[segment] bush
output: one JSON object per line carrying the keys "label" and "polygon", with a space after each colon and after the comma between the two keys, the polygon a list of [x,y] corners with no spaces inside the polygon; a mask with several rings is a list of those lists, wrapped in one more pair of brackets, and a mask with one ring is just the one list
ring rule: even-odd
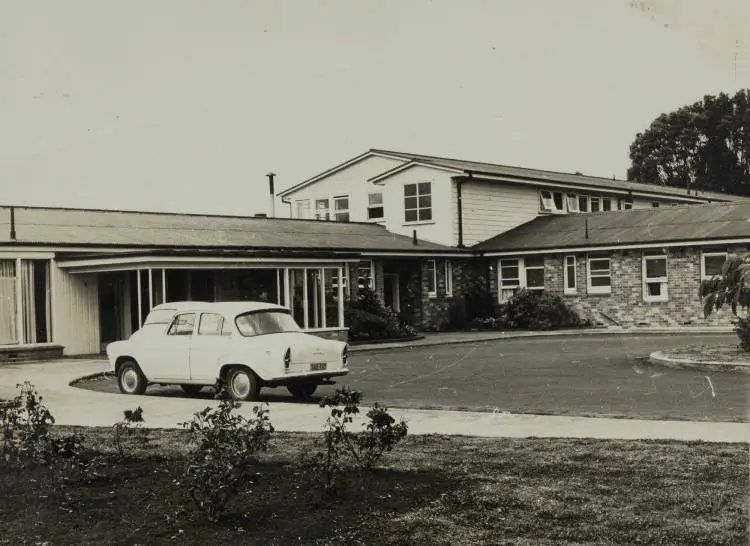
{"label": "bush", "polygon": [[508,328],[516,329],[545,330],[569,327],[582,327],[585,323],[574,310],[558,295],[521,289],[508,302],[505,307],[504,322]]}
{"label": "bush", "polygon": [[31,461],[42,463],[48,462],[52,446],[50,442],[49,428],[55,421],[48,409],[43,404],[43,397],[36,391],[31,383],[27,381],[17,385],[21,392],[11,401],[0,409],[0,462],[22,466]]}
{"label": "bush", "polygon": [[750,351],[750,317],[738,317],[734,330],[738,337],[740,341],[740,348],[745,351]]}
{"label": "bush", "polygon": [[348,300],[345,304],[345,322],[349,327],[349,339],[355,341],[361,340],[392,339],[408,337],[415,335],[416,331],[402,320],[395,311],[388,307],[383,306],[371,288],[360,289],[357,297]]}
{"label": "bush", "polygon": [[193,421],[181,423],[190,432],[190,442],[198,445],[189,455],[183,481],[197,508],[203,512],[211,522],[216,522],[224,512],[228,503],[244,488],[256,483],[259,474],[254,471],[259,461],[257,455],[261,451],[266,451],[273,428],[263,405],[253,407],[253,416],[247,419],[232,412],[242,404],[229,400],[222,400],[216,410],[208,407],[194,415]]}
{"label": "bush", "polygon": [[124,410],[124,419],[113,426],[115,448],[122,458],[125,454],[125,450],[122,439],[123,435],[127,434],[129,438],[135,436],[142,441],[146,441],[148,436],[148,429],[141,428],[144,421],[142,408],[140,406],[133,410]]}
{"label": "bush", "polygon": [[389,452],[407,435],[408,427],[402,419],[398,424],[385,408],[376,403],[370,409],[367,414],[368,421],[363,432],[357,434],[348,430],[348,425],[352,423],[354,415],[358,414],[362,396],[362,392],[343,387],[336,390],[334,394],[323,399],[320,403],[320,407],[329,407],[332,415],[327,419],[324,434],[325,451],[314,454],[311,464],[323,478],[326,491],[334,491],[336,483],[336,474],[350,461],[361,470],[371,470],[385,452]]}

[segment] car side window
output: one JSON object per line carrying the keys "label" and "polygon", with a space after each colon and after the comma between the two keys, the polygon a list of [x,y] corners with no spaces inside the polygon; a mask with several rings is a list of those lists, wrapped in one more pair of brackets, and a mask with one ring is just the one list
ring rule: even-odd
{"label": "car side window", "polygon": [[211,313],[202,313],[201,316],[198,331],[198,335],[222,335],[222,330],[224,319],[222,315]]}
{"label": "car side window", "polygon": [[195,321],[195,313],[184,313],[176,316],[171,325],[166,335],[192,335]]}

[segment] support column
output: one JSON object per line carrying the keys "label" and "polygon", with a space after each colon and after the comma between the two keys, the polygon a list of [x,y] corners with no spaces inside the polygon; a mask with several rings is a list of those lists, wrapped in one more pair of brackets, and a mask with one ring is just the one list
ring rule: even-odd
{"label": "support column", "polygon": [[142,326],[142,290],[141,273],[141,269],[137,269],[137,300],[138,322],[139,328],[143,327]]}
{"label": "support column", "polygon": [[23,318],[23,305],[22,282],[22,272],[21,267],[22,261],[20,258],[15,260],[15,269],[16,305],[16,312],[15,316],[16,328],[16,336],[19,344],[24,344],[25,340]]}

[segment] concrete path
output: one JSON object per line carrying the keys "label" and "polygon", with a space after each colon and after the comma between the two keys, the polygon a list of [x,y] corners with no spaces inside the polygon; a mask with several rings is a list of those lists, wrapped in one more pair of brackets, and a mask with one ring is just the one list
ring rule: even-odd
{"label": "concrete path", "polygon": [[[495,437],[561,437],[580,438],[701,440],[712,442],[750,442],[750,423],[728,423],[590,418],[464,412],[391,409],[391,414],[398,419],[402,417],[408,421],[410,434],[438,434]],[[70,382],[81,377],[107,371],[107,361],[96,359],[81,360],[67,359],[50,362],[0,366],[0,398],[10,399],[17,394],[16,384],[29,380],[44,398],[44,402],[60,425],[111,426],[122,419],[124,410],[142,406],[147,426],[154,428],[179,428],[178,423],[189,420],[194,413],[219,402],[201,399],[114,395],[70,387]],[[270,407],[270,416],[275,429],[283,431],[320,432],[328,413],[314,403],[274,403]],[[241,411],[249,415],[254,403],[245,403]],[[353,429],[357,429],[364,418],[361,414]]]}

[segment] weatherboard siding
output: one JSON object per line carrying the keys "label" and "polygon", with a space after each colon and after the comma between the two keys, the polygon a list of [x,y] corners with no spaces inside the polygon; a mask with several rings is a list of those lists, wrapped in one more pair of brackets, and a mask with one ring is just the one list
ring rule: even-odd
{"label": "weatherboard siding", "polygon": [[497,183],[467,182],[462,184],[463,228],[464,245],[469,246],[481,242],[531,220],[539,215],[539,199],[538,188],[529,188]]}
{"label": "weatherboard siding", "polygon": [[93,354],[100,352],[100,333],[99,310],[98,278],[96,274],[70,274],[59,268],[53,263],[51,270],[51,275],[53,315],[52,328],[54,342],[63,346],[63,354],[68,355]]}
{"label": "weatherboard siding", "polygon": [[[349,195],[349,200],[350,221],[363,222],[367,220],[368,193],[379,191],[383,188],[367,181],[371,178],[404,163],[406,161],[374,156],[360,161],[296,191],[286,198],[291,202],[290,218],[297,218],[296,201],[310,199],[310,214],[314,217],[316,199],[331,199],[335,196]],[[332,202],[329,207],[333,208]]]}

